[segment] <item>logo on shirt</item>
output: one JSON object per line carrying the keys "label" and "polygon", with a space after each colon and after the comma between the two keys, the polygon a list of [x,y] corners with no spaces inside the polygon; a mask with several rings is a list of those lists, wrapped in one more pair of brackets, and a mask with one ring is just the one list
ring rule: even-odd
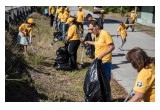
{"label": "logo on shirt", "polygon": [[138,81],[136,85],[139,89],[140,88],[143,86],[143,83],[140,81]]}

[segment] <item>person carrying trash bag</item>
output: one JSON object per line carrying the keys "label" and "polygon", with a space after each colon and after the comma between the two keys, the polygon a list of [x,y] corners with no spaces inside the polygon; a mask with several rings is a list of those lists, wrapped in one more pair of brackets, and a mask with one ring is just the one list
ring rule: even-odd
{"label": "person carrying trash bag", "polygon": [[17,41],[19,44],[23,45],[24,53],[25,55],[28,54],[27,49],[27,47],[30,43],[31,45],[32,39],[32,31],[33,31],[32,27],[35,23],[33,18],[28,18],[24,23],[23,22],[19,28],[18,38]]}
{"label": "person carrying trash bag", "polygon": [[72,17],[69,17],[67,20],[66,24],[70,25],[69,26],[68,32],[67,34],[66,41],[68,44],[68,49],[69,57],[71,62],[71,66],[73,69],[77,69],[78,68],[77,63],[77,51],[80,44],[80,37],[78,28],[76,24],[76,19]]}
{"label": "person carrying trash bag", "polygon": [[85,101],[88,102],[110,102],[111,100],[111,93],[110,84],[108,80],[105,79],[107,79],[107,75],[105,73],[105,69],[103,65],[102,60],[98,59],[95,59],[91,65],[90,66],[87,72],[85,77],[83,89],[85,94]]}
{"label": "person carrying trash bag", "polygon": [[127,61],[131,63],[134,69],[136,69],[138,73],[137,78],[135,82],[133,90],[135,91],[135,95],[128,101],[131,102],[155,102],[155,58],[149,57],[146,53],[146,52],[141,49],[142,48],[136,47],[130,50],[129,51],[126,56]]}
{"label": "person carrying trash bag", "polygon": [[94,21],[91,21],[89,24],[88,30],[95,35],[96,35],[95,40],[95,42],[91,41],[85,41],[85,44],[94,45],[95,47],[95,58],[101,59],[103,63],[103,65],[105,69],[107,76],[108,79],[105,80],[108,80],[110,83],[111,75],[111,68],[112,62],[111,64],[112,58],[112,52],[115,48],[112,37],[111,36],[109,33],[103,30],[100,30],[99,27],[98,22]]}

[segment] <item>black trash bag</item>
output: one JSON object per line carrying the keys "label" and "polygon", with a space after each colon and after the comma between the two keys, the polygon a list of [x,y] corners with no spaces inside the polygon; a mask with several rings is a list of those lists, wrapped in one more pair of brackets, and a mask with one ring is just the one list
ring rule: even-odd
{"label": "black trash bag", "polygon": [[95,59],[89,68],[89,69],[86,74],[85,80],[84,81],[84,85],[83,87],[85,95],[85,101],[88,102],[110,102],[111,100],[111,93],[110,84],[107,78],[107,75],[106,74],[101,60]]}
{"label": "black trash bag", "polygon": [[53,32],[53,41],[63,40],[62,39],[62,32]]}
{"label": "black trash bag", "polygon": [[56,70],[72,70],[70,58],[69,60],[68,46],[68,45],[69,44],[65,43],[65,46],[61,47],[56,51],[56,56],[57,54],[55,61],[55,62],[53,66],[53,68],[54,66]]}
{"label": "black trash bag", "polygon": [[82,44],[82,45],[87,51],[86,52],[86,56],[92,59],[95,58],[94,51],[95,53],[95,49],[94,45],[85,45],[84,42],[87,41],[93,41],[91,35],[91,33],[87,33],[87,34]]}

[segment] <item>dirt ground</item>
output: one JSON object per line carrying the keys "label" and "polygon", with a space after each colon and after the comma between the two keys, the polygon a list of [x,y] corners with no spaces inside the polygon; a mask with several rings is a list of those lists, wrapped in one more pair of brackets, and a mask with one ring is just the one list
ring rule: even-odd
{"label": "dirt ground", "polygon": [[[43,94],[49,98],[45,99],[40,99],[38,100],[43,102],[46,101],[53,102],[57,101],[64,102],[62,101],[73,102],[80,102],[84,101],[84,96],[83,85],[85,76],[88,69],[88,67],[92,60],[91,60],[85,56],[84,55],[83,62],[83,63],[88,64],[85,68],[81,68],[80,70],[70,71],[58,71],[53,68],[54,60],[56,56],[56,51],[59,47],[65,45],[60,41],[51,46],[53,30],[49,25],[49,18],[39,14],[35,13],[34,15],[33,13],[33,18],[35,19],[36,25],[33,32],[34,35],[32,44],[35,52],[35,54],[33,55],[26,56],[26,60],[30,65],[31,68],[30,73],[33,80],[36,88],[39,93]],[[124,100],[127,95],[127,94],[123,88],[113,79],[111,81],[111,87],[112,97],[114,102],[120,102]],[[80,63],[80,57],[82,53],[82,48],[80,45],[78,52],[78,63]],[[29,51],[32,52],[31,48],[29,48]]]}

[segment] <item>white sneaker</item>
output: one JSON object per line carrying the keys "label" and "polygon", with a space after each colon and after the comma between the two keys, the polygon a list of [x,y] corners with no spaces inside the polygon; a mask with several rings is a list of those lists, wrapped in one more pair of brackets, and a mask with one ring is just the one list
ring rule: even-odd
{"label": "white sneaker", "polygon": [[119,47],[119,50],[123,51],[125,50],[121,47]]}

